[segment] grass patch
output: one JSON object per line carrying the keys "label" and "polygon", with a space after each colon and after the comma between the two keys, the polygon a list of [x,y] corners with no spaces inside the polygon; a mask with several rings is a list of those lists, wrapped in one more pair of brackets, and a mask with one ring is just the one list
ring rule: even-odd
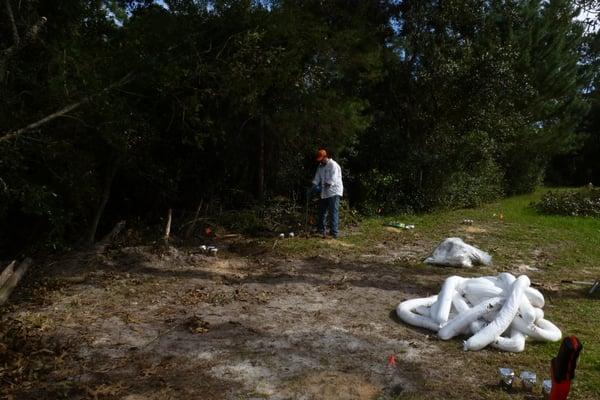
{"label": "grass patch", "polygon": [[[329,250],[335,253],[337,248],[342,249],[344,255],[355,255],[376,252],[377,246],[382,243],[393,245],[422,241],[433,245],[447,237],[456,236],[491,253],[494,257],[494,264],[501,269],[520,262],[533,264],[556,278],[571,279],[580,279],[600,273],[600,219],[588,217],[551,215],[541,214],[529,205],[541,198],[543,190],[533,194],[509,198],[474,209],[454,210],[421,215],[404,214],[385,217],[373,217],[365,219],[355,227],[345,232],[342,224],[343,237],[339,239],[340,245],[334,245],[329,241],[318,237],[304,238],[300,240],[282,240],[275,246],[282,255],[317,255]],[[390,232],[384,225],[395,221],[416,224],[416,230]],[[465,219],[472,219],[479,233],[471,234],[461,222]]]}

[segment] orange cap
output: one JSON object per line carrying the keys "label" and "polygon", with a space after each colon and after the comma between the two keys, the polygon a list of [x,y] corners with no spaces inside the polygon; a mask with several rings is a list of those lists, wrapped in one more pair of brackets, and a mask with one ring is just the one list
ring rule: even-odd
{"label": "orange cap", "polygon": [[316,161],[322,161],[326,156],[327,158],[327,154],[326,150],[322,149],[321,149],[317,152],[316,157]]}

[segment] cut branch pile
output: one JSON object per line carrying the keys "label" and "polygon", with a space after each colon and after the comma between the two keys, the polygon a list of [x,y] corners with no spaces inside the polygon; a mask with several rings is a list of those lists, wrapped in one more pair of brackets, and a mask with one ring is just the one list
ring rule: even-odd
{"label": "cut branch pile", "polygon": [[32,260],[29,258],[24,259],[15,270],[14,266],[16,265],[16,261],[11,262],[4,270],[0,275],[0,305],[5,304],[11,294],[25,274],[27,270],[32,263]]}

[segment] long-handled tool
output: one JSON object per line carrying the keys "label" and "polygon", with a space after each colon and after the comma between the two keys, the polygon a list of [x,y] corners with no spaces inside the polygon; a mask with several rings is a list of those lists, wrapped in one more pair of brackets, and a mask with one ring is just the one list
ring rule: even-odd
{"label": "long-handled tool", "polygon": [[560,281],[563,283],[567,283],[581,285],[587,285],[591,286],[590,290],[588,291],[588,295],[592,295],[595,292],[600,289],[600,280],[597,280],[593,282],[587,281],[583,281],[565,280]]}
{"label": "long-handled tool", "polygon": [[319,186],[315,186],[308,188],[306,193],[305,216],[305,232],[308,238],[309,235],[310,237],[310,232],[309,225],[314,224],[314,219],[312,223],[310,221],[309,210],[310,204],[313,199],[314,196],[321,193],[321,187]]}
{"label": "long-handled tool", "polygon": [[309,210],[308,212],[310,198],[312,194],[312,188],[308,188],[306,192],[305,217],[305,227],[304,231],[307,236],[309,235]]}

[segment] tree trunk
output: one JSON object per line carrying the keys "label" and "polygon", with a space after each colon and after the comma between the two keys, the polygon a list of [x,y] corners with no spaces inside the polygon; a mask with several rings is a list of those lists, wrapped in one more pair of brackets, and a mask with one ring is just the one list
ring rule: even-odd
{"label": "tree trunk", "polygon": [[13,38],[13,45],[18,48],[20,44],[20,37],[17,28],[14,16],[10,2],[10,0],[5,0],[5,2],[6,12],[11,25]]}
{"label": "tree trunk", "polygon": [[12,29],[13,45],[10,47],[0,51],[0,80],[1,82],[5,71],[5,67],[10,59],[15,56],[18,52],[32,42],[37,39],[38,33],[47,21],[46,17],[42,17],[38,22],[30,27],[22,38],[16,27],[15,19],[10,2],[10,0],[5,0],[5,6],[7,15]]}
{"label": "tree trunk", "polygon": [[112,161],[107,170],[102,196],[95,215],[91,225],[87,240],[87,244],[90,248],[94,244],[98,226],[100,220],[102,216],[110,196],[111,187],[118,168],[118,160],[114,159],[116,160]]}
{"label": "tree trunk", "polygon": [[165,232],[163,238],[164,245],[167,246],[169,241],[171,228],[172,218],[172,210],[170,207],[168,210],[167,218],[167,222],[165,228]]}
{"label": "tree trunk", "polygon": [[200,202],[190,226],[187,230],[185,234],[185,239],[189,239],[192,235],[194,231],[200,212],[203,205],[203,198]]}
{"label": "tree trunk", "polygon": [[259,132],[259,148],[258,181],[257,193],[260,201],[264,200],[264,182],[265,168],[264,131],[264,118],[265,117],[261,116]]}

